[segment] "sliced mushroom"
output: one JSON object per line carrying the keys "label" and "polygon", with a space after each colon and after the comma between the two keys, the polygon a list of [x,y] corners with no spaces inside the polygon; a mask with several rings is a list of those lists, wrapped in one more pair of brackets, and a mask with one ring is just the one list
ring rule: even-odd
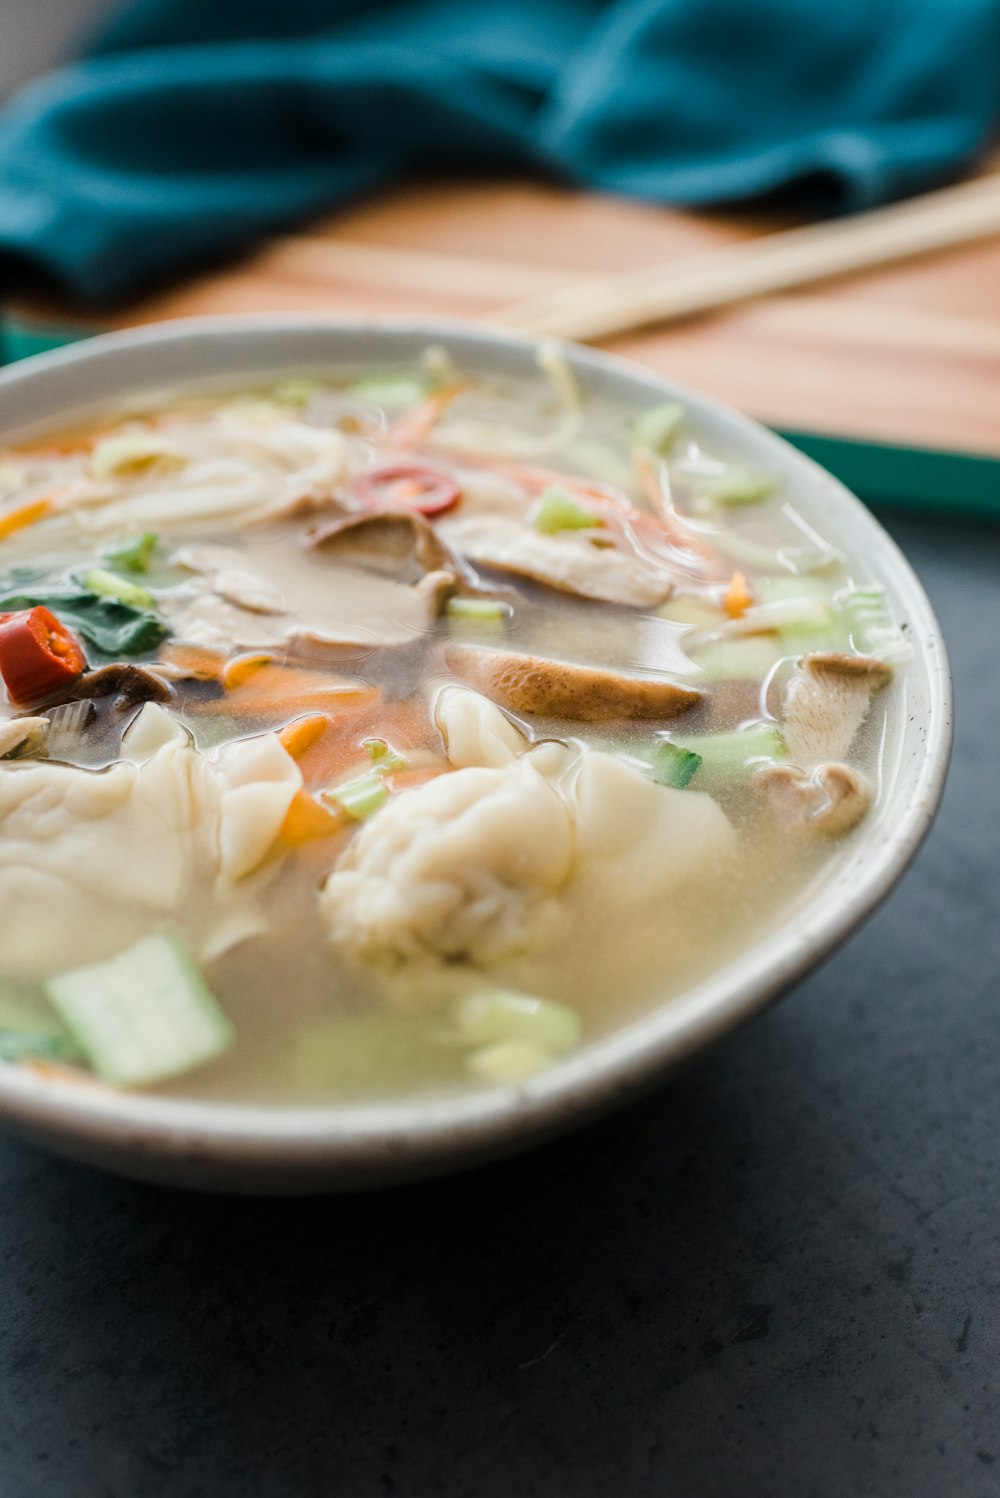
{"label": "sliced mushroom", "polygon": [[43,745],[49,726],[49,719],[43,716],[26,716],[24,717],[0,720],[0,759],[14,758],[36,752]]}
{"label": "sliced mushroom", "polygon": [[568,531],[548,534],[536,531],[522,519],[497,515],[442,521],[439,527],[450,545],[476,565],[522,577],[591,600],[648,609],[662,604],[671,594],[674,583],[666,571],[636,553],[621,549],[596,530]]}
{"label": "sliced mushroom", "polygon": [[337,559],[407,582],[416,583],[427,574],[440,571],[458,572],[457,562],[427,520],[414,512],[386,510],[347,517],[310,528],[306,533],[307,544]]}
{"label": "sliced mushroom", "polygon": [[662,719],[674,717],[697,703],[702,696],[698,691],[662,678],[643,677],[562,661],[453,643],[445,648],[445,661],[450,670],[495,702],[514,712],[592,722],[620,719]]}
{"label": "sliced mushroom", "polygon": [[789,759],[797,764],[810,765],[845,759],[868,713],[873,696],[891,680],[891,668],[881,661],[868,657],[829,653],[806,655],[785,693],[782,728]]}
{"label": "sliced mushroom", "polygon": [[149,701],[164,703],[172,700],[173,693],[167,682],[150,671],[130,663],[115,663],[87,673],[78,679],[67,696],[68,701],[115,697],[115,708],[125,709]]}
{"label": "sliced mushroom", "polygon": [[795,827],[829,836],[841,835],[855,826],[868,811],[872,798],[871,784],[857,769],[842,763],[823,763],[809,770],[790,764],[772,764],[758,772],[757,780],[768,796],[776,810]]}

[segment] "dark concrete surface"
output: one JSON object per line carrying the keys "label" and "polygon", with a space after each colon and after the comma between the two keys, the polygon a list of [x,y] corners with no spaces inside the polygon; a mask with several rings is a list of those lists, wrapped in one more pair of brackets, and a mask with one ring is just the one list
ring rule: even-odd
{"label": "dark concrete surface", "polygon": [[925,578],[950,642],[958,684],[958,745],[944,811],[915,869],[869,926],[782,1005],[650,1100],[552,1147],[462,1178],[381,1195],[295,1202],[195,1198],[115,1181],[0,1139],[0,1495],[5,1498],[566,1498],[986,1498],[1000,1492],[1000,701],[1000,533],[897,520],[891,525]]}

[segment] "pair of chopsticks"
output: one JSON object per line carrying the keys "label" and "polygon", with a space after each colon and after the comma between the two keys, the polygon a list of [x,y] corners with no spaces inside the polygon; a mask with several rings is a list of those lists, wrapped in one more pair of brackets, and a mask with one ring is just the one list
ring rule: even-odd
{"label": "pair of chopsticks", "polygon": [[847,218],[776,233],[640,271],[574,282],[557,290],[546,290],[506,306],[493,320],[526,332],[593,341],[656,324],[662,324],[738,302],[1000,234],[1000,172],[971,181]]}

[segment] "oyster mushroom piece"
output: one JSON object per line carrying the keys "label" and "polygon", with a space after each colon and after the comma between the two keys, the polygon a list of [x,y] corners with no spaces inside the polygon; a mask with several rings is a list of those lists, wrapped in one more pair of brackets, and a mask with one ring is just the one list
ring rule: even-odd
{"label": "oyster mushroom piece", "polygon": [[597,531],[568,531],[549,534],[536,531],[519,518],[492,516],[441,521],[440,528],[448,543],[475,565],[519,576],[589,600],[649,609],[665,602],[673,590],[673,582],[666,570],[630,551],[620,549]]}
{"label": "oyster mushroom piece", "polygon": [[869,657],[828,653],[807,655],[787,688],[783,707],[782,729],[789,760],[800,765],[814,765],[845,759],[867,715],[874,695],[889,683],[892,669],[882,661]]}
{"label": "oyster mushroom piece", "polygon": [[413,511],[383,511],[354,515],[310,528],[304,537],[308,545],[341,561],[360,566],[411,584],[417,583],[429,573],[444,572],[456,573],[459,569],[455,559],[426,519]]}
{"label": "oyster mushroom piece", "polygon": [[663,719],[675,717],[700,701],[702,693],[663,678],[643,677],[574,663],[453,643],[445,648],[445,663],[454,674],[482,692],[488,699],[516,713],[564,718],[584,722],[598,722],[620,719]]}
{"label": "oyster mushroom piece", "polygon": [[794,826],[827,836],[837,836],[850,830],[866,815],[872,800],[872,788],[867,778],[854,768],[842,763],[826,763],[809,770],[791,764],[775,764],[758,771],[757,779],[776,810]]}
{"label": "oyster mushroom piece", "polygon": [[22,755],[30,755],[43,745],[49,726],[49,719],[43,716],[24,716],[24,717],[0,720],[0,759],[12,758]]}

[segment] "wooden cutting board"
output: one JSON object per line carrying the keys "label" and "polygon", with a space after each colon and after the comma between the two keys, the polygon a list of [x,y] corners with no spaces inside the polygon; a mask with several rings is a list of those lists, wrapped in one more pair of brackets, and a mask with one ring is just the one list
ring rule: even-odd
{"label": "wooden cutting board", "polygon": [[[782,431],[873,500],[952,506],[1000,517],[1000,243],[999,239],[939,254],[608,342],[608,347],[734,404]],[[590,276],[664,263],[786,226],[758,214],[689,214],[536,183],[412,184],[271,241],[239,262],[99,315],[53,301],[21,300],[7,309],[6,357],[105,328],[204,313],[282,311],[363,314],[422,313],[485,321],[513,301]]]}

